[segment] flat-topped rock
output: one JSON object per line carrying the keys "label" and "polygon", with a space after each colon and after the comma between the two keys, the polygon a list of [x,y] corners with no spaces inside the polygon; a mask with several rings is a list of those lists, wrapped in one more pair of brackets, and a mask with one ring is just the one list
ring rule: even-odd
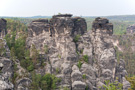
{"label": "flat-topped rock", "polygon": [[[85,19],[80,17],[72,17],[72,14],[62,14],[58,15],[54,15],[53,18],[51,18],[48,22],[48,19],[38,19],[31,22],[28,28],[28,36],[31,37],[36,36],[42,34],[46,32],[50,32],[50,36],[68,35],[72,36],[75,37],[73,36],[80,34],[78,35],[82,35],[86,30],[87,32],[87,27]],[[59,17],[63,17],[64,18],[57,18]],[[69,18],[66,18],[64,17],[68,17]]]}
{"label": "flat-topped rock", "polygon": [[45,23],[43,22],[48,23],[48,19],[38,19],[36,20],[31,21],[34,22],[42,22]]}
{"label": "flat-topped rock", "polygon": [[112,30],[113,28],[113,27],[112,23],[109,23],[109,20],[105,18],[101,18],[100,17],[96,18],[94,22],[93,21],[92,29],[97,30],[95,29],[108,30]]}
{"label": "flat-topped rock", "polygon": [[72,17],[72,14],[61,14],[57,15],[54,15],[53,18],[66,17]]}

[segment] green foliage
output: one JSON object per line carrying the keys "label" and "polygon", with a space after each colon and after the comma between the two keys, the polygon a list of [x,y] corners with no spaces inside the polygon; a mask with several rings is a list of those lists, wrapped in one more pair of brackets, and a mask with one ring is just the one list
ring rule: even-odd
{"label": "green foliage", "polygon": [[78,42],[79,38],[80,40],[80,35],[76,35],[73,40],[75,43]]}
{"label": "green foliage", "polygon": [[15,32],[11,33],[11,35],[9,34],[7,34],[5,38],[7,42],[7,44],[10,50],[11,50],[11,54],[12,58],[16,56],[18,58],[16,59],[22,60],[20,59],[24,59],[25,45],[26,38],[25,34],[20,35],[20,37],[15,40],[16,34],[16,32]]}
{"label": "green foliage", "polygon": [[78,23],[81,19],[77,19]]}
{"label": "green foliage", "polygon": [[22,59],[20,63],[22,67],[28,70],[29,71],[33,71],[34,69],[34,65],[30,57],[30,51],[29,50],[25,50],[24,57],[25,55],[24,59]]}
{"label": "green foliage", "polygon": [[133,77],[126,77],[126,79],[130,82],[131,86],[131,88],[127,90],[135,90],[135,76],[131,76]]}
{"label": "green foliage", "polygon": [[47,54],[49,50],[47,45],[44,45],[44,50],[46,55]]}
{"label": "green foliage", "polygon": [[80,55],[79,51],[76,50],[77,55]]}
{"label": "green foliage", "polygon": [[61,55],[59,54],[58,53],[58,58],[61,59]]}
{"label": "green foliage", "polygon": [[15,50],[13,46],[10,51],[10,55],[12,57],[10,57],[12,61],[13,59],[13,62],[16,58],[15,54]]}
{"label": "green foliage", "polygon": [[130,76],[131,76],[135,75],[135,64],[134,66],[135,60],[135,55],[134,50],[132,46],[134,42],[133,41],[135,40],[135,36],[133,35],[116,35],[114,36],[115,40],[118,40],[119,42],[119,43],[118,47],[115,46],[116,55],[118,63],[119,63],[119,62],[122,58],[124,60],[126,65],[125,66],[127,71]]}
{"label": "green foliage", "polygon": [[56,72],[58,75],[59,71],[59,68],[56,68]]}
{"label": "green foliage", "polygon": [[84,79],[86,79],[86,74],[83,74],[82,77]]}
{"label": "green foliage", "polygon": [[71,90],[67,87],[64,87],[63,90]]}
{"label": "green foliage", "polygon": [[6,51],[6,48],[5,50],[3,40],[0,39],[0,56],[1,56],[5,55]]}
{"label": "green foliage", "polygon": [[59,15],[61,15],[60,11],[58,14]]}
{"label": "green foliage", "polygon": [[80,69],[83,63],[80,61],[79,61],[77,65],[79,69]]}
{"label": "green foliage", "polygon": [[20,75],[16,72],[17,70],[17,64],[14,64],[13,67],[13,71],[14,69],[13,74],[13,78],[12,76],[11,81],[14,85],[16,82],[16,78]]}
{"label": "green foliage", "polygon": [[84,54],[83,59],[86,63],[88,63],[88,59],[89,61],[88,56],[89,55],[85,55]]}
{"label": "green foliage", "polygon": [[87,84],[85,90],[89,90],[89,88]]}
{"label": "green foliage", "polygon": [[82,54],[83,53],[83,49],[81,49],[80,53]]}
{"label": "green foliage", "polygon": [[[110,83],[110,81],[108,80],[105,81],[105,85],[102,86],[105,88],[105,90],[124,90],[122,89],[123,85],[117,81],[115,81],[114,83]],[[100,88],[101,88],[101,87]],[[102,89],[101,89],[102,90]],[[103,90],[104,90],[104,89]]]}
{"label": "green foliage", "polygon": [[39,75],[41,74],[37,74],[33,73],[32,76],[32,81],[30,89],[35,90],[39,90],[41,88],[43,90],[55,90],[56,88],[56,83],[60,80],[56,77],[54,76],[56,75],[49,74],[49,73],[44,75],[44,76]]}
{"label": "green foliage", "polygon": [[35,66],[37,64],[39,56],[39,53],[34,44],[33,44],[31,48],[31,58],[34,65]]}
{"label": "green foliage", "polygon": [[29,72],[34,70],[34,66],[35,65],[31,64],[27,67],[27,69]]}

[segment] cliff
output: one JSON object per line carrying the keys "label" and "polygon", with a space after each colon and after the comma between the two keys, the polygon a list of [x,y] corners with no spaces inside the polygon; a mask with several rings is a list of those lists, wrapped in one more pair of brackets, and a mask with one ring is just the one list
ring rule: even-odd
{"label": "cliff", "polygon": [[[38,62],[34,61],[33,67],[34,67],[35,74],[39,74],[42,76],[47,74],[54,75],[61,80],[56,83],[57,88],[56,86],[55,90],[65,90],[65,88],[71,90],[100,90],[99,87],[100,87],[104,90],[103,85],[106,85],[105,81],[108,80],[112,83],[117,81],[123,84],[123,90],[128,90],[130,84],[125,78],[127,72],[125,69],[126,65],[123,59],[117,60],[116,50],[114,46],[113,35],[113,26],[108,19],[99,17],[94,20],[92,26],[92,30],[87,32],[87,25],[85,19],[80,17],[74,17],[70,14],[63,14],[61,15],[57,15],[53,16],[50,20],[44,19],[40,19],[32,21],[28,27],[28,36],[26,40],[26,49],[30,49],[30,58],[33,58],[34,53],[39,53]],[[0,31],[1,31],[0,48],[0,90],[30,90],[30,85],[33,81],[32,73],[28,70],[25,69],[19,64],[23,61],[17,59],[14,55],[14,50],[9,50],[5,40],[3,38],[6,34],[6,20],[2,19],[0,23]],[[24,57],[23,60],[32,60],[28,57]]]}
{"label": "cliff", "polygon": [[130,25],[132,26],[128,26],[127,29],[126,33],[129,34],[134,34],[135,32],[135,25]]}
{"label": "cliff", "polygon": [[0,37],[3,38],[6,34],[7,33],[6,28],[6,22],[8,22],[4,19],[0,19]]}
{"label": "cliff", "polygon": [[[39,50],[40,55],[44,55],[44,59],[48,59],[44,61],[46,64],[43,69],[38,68],[35,73],[39,73],[43,75],[47,73],[55,74],[57,78],[61,78],[61,82],[57,83],[58,88],[57,89],[57,90],[61,90],[65,87],[69,88],[71,90],[84,90],[88,87],[88,90],[97,90],[100,86],[104,85],[105,80],[110,80],[110,82],[113,82],[117,80],[122,83],[123,83],[123,90],[128,90],[126,89],[130,87],[130,82],[126,81],[125,77],[127,73],[125,69],[125,64],[124,60],[120,60],[118,64],[116,57],[116,53],[112,42],[113,26],[109,21],[108,19],[99,17],[94,20],[92,27],[92,31],[87,31],[87,27],[86,23],[84,19],[79,17],[72,17],[72,15],[66,15],[55,15],[51,20],[41,19],[33,21],[29,26],[28,30],[29,34],[27,40],[27,48],[31,48],[32,45],[35,45],[36,49]],[[44,51],[44,47],[47,47],[47,52]]]}

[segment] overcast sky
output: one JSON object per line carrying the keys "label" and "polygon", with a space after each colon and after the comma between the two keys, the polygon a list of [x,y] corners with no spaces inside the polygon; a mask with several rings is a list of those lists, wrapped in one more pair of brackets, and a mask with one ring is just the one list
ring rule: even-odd
{"label": "overcast sky", "polygon": [[39,15],[46,16],[51,16],[55,14],[62,13],[70,13],[74,15],[81,16],[100,16],[117,15],[131,15],[135,14],[135,0],[0,0],[0,16],[35,16]]}

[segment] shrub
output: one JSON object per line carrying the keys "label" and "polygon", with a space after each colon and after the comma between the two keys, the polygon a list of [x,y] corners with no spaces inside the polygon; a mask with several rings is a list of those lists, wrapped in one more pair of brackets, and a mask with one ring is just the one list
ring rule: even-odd
{"label": "shrub", "polygon": [[86,74],[83,74],[82,77],[84,79],[86,79]]}
{"label": "shrub", "polygon": [[64,87],[63,90],[71,90],[67,87]]}
{"label": "shrub", "polygon": [[76,50],[77,55],[80,55],[79,51]]}
{"label": "shrub", "polygon": [[79,61],[77,65],[79,69],[80,69],[83,63],[80,61]]}
{"label": "shrub", "polygon": [[83,59],[86,63],[88,63],[88,59],[89,61],[88,56],[89,55],[85,55],[84,54]]}
{"label": "shrub", "polygon": [[[122,89],[123,85],[117,81],[116,81],[114,83],[110,83],[110,81],[109,80],[107,80],[105,82],[106,85],[103,85],[104,88],[105,88],[105,90],[124,90]],[[102,88],[100,87],[100,88]],[[102,89],[101,89],[102,90]],[[104,90],[104,89],[103,89]]]}
{"label": "shrub", "polygon": [[42,90],[55,90],[56,88],[56,83],[60,80],[56,77],[54,76],[56,75],[49,74],[49,73],[44,75],[44,76],[39,75],[41,74],[37,74],[33,73],[32,76],[32,80],[31,87],[29,87],[33,90],[39,90],[40,87]]}
{"label": "shrub", "polygon": [[44,50],[45,54],[47,54],[49,50],[47,45],[44,45]]}
{"label": "shrub", "polygon": [[61,59],[61,55],[59,54],[58,53],[58,58]]}
{"label": "shrub", "polygon": [[27,67],[27,70],[30,72],[34,70],[34,65],[32,63],[31,65]]}
{"label": "shrub", "polygon": [[81,49],[80,53],[82,54],[83,53],[83,49]]}
{"label": "shrub", "polygon": [[133,77],[126,77],[126,79],[130,82],[131,86],[132,87],[128,90],[135,90],[135,76],[131,76]]}
{"label": "shrub", "polygon": [[58,75],[59,71],[59,68],[56,68],[56,72]]}
{"label": "shrub", "polygon": [[87,84],[85,90],[89,90],[89,88]]}
{"label": "shrub", "polygon": [[76,35],[73,40],[75,43],[78,42],[78,41],[80,37],[80,35]]}

